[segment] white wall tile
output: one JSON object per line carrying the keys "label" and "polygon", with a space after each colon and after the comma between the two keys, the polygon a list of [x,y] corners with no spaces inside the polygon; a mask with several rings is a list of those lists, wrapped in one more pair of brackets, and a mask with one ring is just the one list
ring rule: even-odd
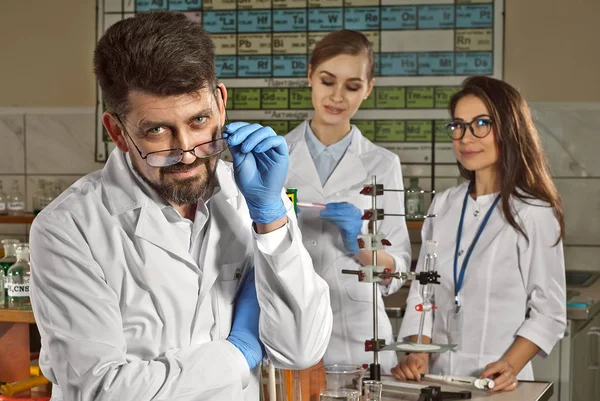
{"label": "white wall tile", "polygon": [[25,154],[24,119],[24,115],[15,114],[17,115],[0,115],[0,174],[25,174]]}
{"label": "white wall tile", "polygon": [[[432,169],[431,165],[425,164],[403,164],[401,165],[403,176],[409,176],[430,177]],[[456,164],[436,164],[435,169],[435,173],[436,177],[442,177],[447,178],[458,177],[459,173],[458,168]]]}
{"label": "white wall tile", "polygon": [[567,270],[585,270],[600,271],[600,247],[588,247],[564,246],[565,258],[565,265]]}
{"label": "white wall tile", "polygon": [[556,186],[563,201],[566,227],[565,243],[572,245],[596,245],[600,246],[600,179],[581,179],[567,178],[565,179],[555,179]]}
{"label": "white wall tile", "polygon": [[430,176],[431,172],[431,165],[422,164],[416,165],[417,164],[410,165],[401,163],[401,168],[403,177],[409,177],[413,176],[422,177],[426,177]]}
{"label": "white wall tile", "polygon": [[83,175],[102,168],[104,164],[95,162],[95,113],[67,113],[63,114],[26,114],[26,141],[27,161],[26,170],[27,174],[64,174]]}
{"label": "white wall tile", "polygon": [[545,151],[549,160],[553,176],[568,177],[600,177],[600,163],[598,159],[598,152],[600,148],[600,103],[531,103],[531,107],[535,124],[540,134]]}

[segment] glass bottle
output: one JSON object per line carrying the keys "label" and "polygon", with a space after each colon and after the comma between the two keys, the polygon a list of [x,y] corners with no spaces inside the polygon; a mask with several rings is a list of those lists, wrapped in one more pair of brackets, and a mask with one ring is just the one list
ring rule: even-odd
{"label": "glass bottle", "polygon": [[40,208],[43,209],[51,203],[55,198],[54,194],[53,196],[54,189],[51,181],[45,181],[42,193],[40,200]]}
{"label": "glass bottle", "polygon": [[29,244],[24,243],[17,245],[17,262],[10,267],[7,274],[8,288],[8,307],[12,309],[31,309],[31,305],[29,293],[30,277]]}
{"label": "glass bottle", "polygon": [[19,240],[15,239],[5,239],[0,242],[4,249],[5,256],[0,259],[1,274],[3,277],[3,286],[0,288],[4,288],[3,295],[5,300],[8,295],[7,274],[9,269],[17,260],[16,254],[16,250]]}
{"label": "glass bottle", "polygon": [[43,178],[38,181],[38,187],[32,198],[33,208],[33,212],[35,216],[45,207],[46,187],[46,182]]}
{"label": "glass bottle", "polygon": [[8,200],[7,204],[8,214],[13,215],[18,215],[23,214],[25,210],[25,206],[24,197],[19,190],[19,180],[14,180],[11,192],[8,195]]}
{"label": "glass bottle", "polygon": [[405,203],[406,210],[405,212],[407,220],[415,220],[422,219],[424,214],[424,194],[419,186],[419,177],[410,177],[410,187],[406,190]]}
{"label": "glass bottle", "polygon": [[[0,291],[0,309],[5,308],[6,306],[6,302],[5,291]],[[0,288],[4,287],[5,283],[5,277],[3,273],[1,273],[0,276]]]}
{"label": "glass bottle", "polygon": [[2,181],[0,181],[0,216],[2,215],[6,215],[8,214],[7,205],[7,195],[3,192],[3,188]]}
{"label": "glass bottle", "polygon": [[54,199],[58,197],[63,191],[62,186],[63,184],[61,180],[57,179],[58,180],[54,180],[53,184],[53,188],[51,192],[52,199]]}

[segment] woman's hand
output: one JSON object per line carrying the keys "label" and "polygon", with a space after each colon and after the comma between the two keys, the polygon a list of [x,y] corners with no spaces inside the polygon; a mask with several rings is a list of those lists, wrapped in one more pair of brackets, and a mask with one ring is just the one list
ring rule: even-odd
{"label": "woman's hand", "polygon": [[488,364],[485,369],[480,375],[480,378],[489,378],[494,380],[494,385],[493,389],[489,390],[490,392],[509,391],[515,390],[518,386],[517,374],[509,362],[504,360],[500,360],[495,362]]}
{"label": "woman's hand", "polygon": [[421,374],[425,374],[429,373],[429,354],[425,353],[411,353],[405,357],[396,367],[392,368],[391,373],[397,378],[403,380],[415,380],[419,382],[421,381]]}

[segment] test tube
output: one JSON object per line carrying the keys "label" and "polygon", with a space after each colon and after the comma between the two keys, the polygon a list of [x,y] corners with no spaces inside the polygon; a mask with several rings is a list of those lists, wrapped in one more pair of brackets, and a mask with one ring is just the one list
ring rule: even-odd
{"label": "test tube", "polygon": [[[423,308],[421,313],[417,343],[421,345],[425,318],[426,314],[432,308],[433,290],[433,285],[429,283],[425,285],[421,285],[420,290],[420,296],[421,294]],[[427,240],[425,245],[426,247],[426,253],[424,263],[423,271],[426,272],[434,271],[436,267],[437,253],[436,255],[437,241]]]}

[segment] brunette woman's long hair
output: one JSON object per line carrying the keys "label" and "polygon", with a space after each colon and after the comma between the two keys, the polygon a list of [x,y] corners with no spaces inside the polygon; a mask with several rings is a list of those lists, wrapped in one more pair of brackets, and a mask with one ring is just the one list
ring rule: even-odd
{"label": "brunette woman's long hair", "polygon": [[[564,237],[565,227],[562,201],[549,173],[548,162],[542,148],[540,138],[534,123],[527,103],[517,90],[506,82],[485,76],[475,76],[467,78],[463,83],[461,90],[450,99],[450,112],[453,117],[458,102],[467,95],[475,96],[483,102],[489,111],[495,136],[495,140],[498,150],[498,176],[503,213],[509,224],[529,240],[524,230],[517,222],[510,204],[510,198],[515,197],[527,203],[528,200],[537,199],[548,203],[553,210],[560,226],[560,234],[556,244]],[[473,182],[475,178],[475,172],[467,169],[458,162],[461,176]]]}

